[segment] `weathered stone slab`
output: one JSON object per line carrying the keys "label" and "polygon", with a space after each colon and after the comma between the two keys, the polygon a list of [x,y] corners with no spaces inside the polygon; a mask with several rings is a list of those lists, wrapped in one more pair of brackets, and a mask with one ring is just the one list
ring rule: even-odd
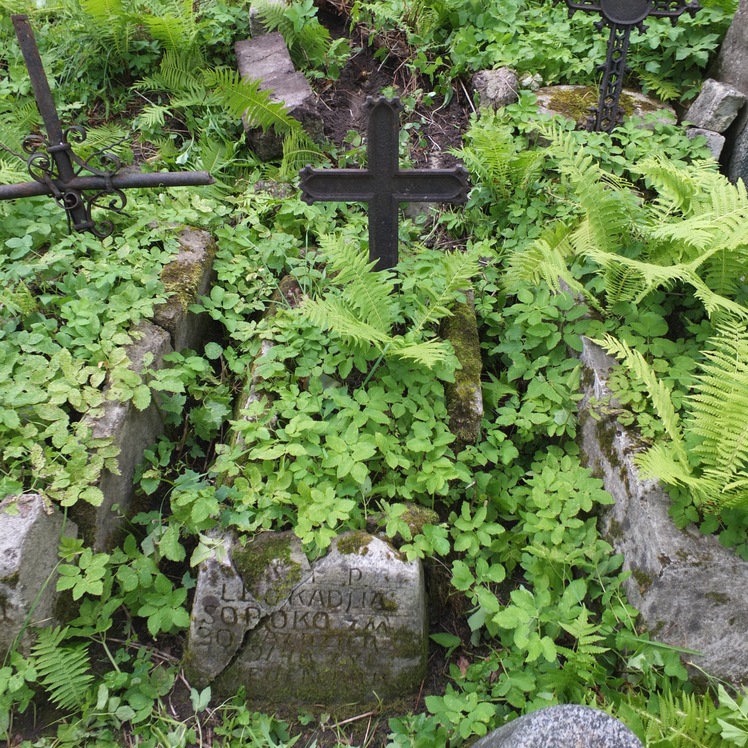
{"label": "weathered stone slab", "polygon": [[686,129],[686,135],[691,139],[701,136],[705,137],[706,141],[706,145],[714,159],[719,160],[721,154],[725,144],[726,139],[724,135],[714,131],[696,127]]}
{"label": "weathered stone slab", "polygon": [[713,79],[706,79],[703,84],[699,95],[688,110],[684,119],[699,128],[722,133],[731,125],[746,102],[746,96],[733,86]]}
{"label": "weathered stone slab", "polygon": [[[577,122],[578,126],[585,126],[590,115],[590,108],[598,104],[599,92],[597,88],[586,86],[559,85],[541,88],[536,91],[539,111],[552,114],[560,114]],[[672,107],[634,90],[624,89],[621,96],[620,104],[625,116],[643,117],[656,112],[659,120],[665,123],[676,123],[676,114]]]}
{"label": "weathered stone slab", "polygon": [[590,707],[575,705],[559,705],[541,709],[514,720],[474,743],[473,748],[643,748],[641,741],[620,721],[599,710]]}
{"label": "weathered stone slab", "polygon": [[[121,449],[117,458],[119,475],[105,470],[100,478],[99,487],[104,496],[102,505],[95,507],[85,502],[79,502],[71,507],[71,514],[86,542],[98,551],[109,550],[116,544],[118,532],[125,517],[129,515],[134,495],[133,478],[135,468],[142,460],[144,451],[155,442],[165,428],[156,403],[153,399],[148,407],[141,411],[130,402],[107,401],[95,412],[86,416],[84,420],[91,429],[93,438],[112,438],[114,444]],[[131,370],[141,373],[147,365],[152,368],[162,368],[164,356],[172,352],[169,333],[157,325],[144,321],[135,328],[133,335],[137,340],[127,348]]]}
{"label": "weathered stone slab", "polygon": [[217,247],[215,240],[209,232],[192,228],[184,228],[179,235],[180,250],[174,259],[162,268],[161,279],[169,296],[166,303],[159,306],[155,311],[153,322],[170,333],[172,348],[177,351],[186,348],[197,350],[203,342],[208,320],[208,315],[189,312],[189,306],[197,301],[199,296],[208,294],[213,277],[213,263]]}
{"label": "weathered stone slab", "polygon": [[632,457],[642,446],[634,432],[625,429],[603,408],[591,409],[590,398],[601,399],[611,394],[606,384],[610,368],[617,362],[589,341],[585,340],[582,361],[587,370],[584,399],[580,406],[580,420],[582,424],[582,451],[590,468],[602,478],[606,489],[616,501],[601,516],[601,528],[616,552],[624,555],[624,569],[632,574],[624,583],[628,599],[641,613],[641,621],[658,641],[702,653],[685,659],[710,674],[734,684],[748,682],[748,595],[748,563],[720,545],[715,536],[704,536],[695,528],[678,529],[669,517],[670,498],[656,481],[640,479]]}
{"label": "weathered stone slab", "polygon": [[[316,107],[315,98],[310,85],[303,74],[296,72],[281,33],[271,32],[249,40],[237,42],[235,48],[238,69],[242,77],[261,81],[260,90],[270,90],[272,101],[283,103],[289,115],[300,121],[310,136],[314,138],[321,138],[323,129],[322,119]],[[282,140],[272,132],[264,133],[245,120],[245,131],[248,144],[262,160],[271,160],[282,156]]]}
{"label": "weathered stone slab", "polygon": [[18,638],[17,647],[24,652],[33,640],[33,627],[55,625],[55,614],[58,549],[61,536],[75,537],[77,533],[76,525],[67,519],[56,509],[46,504],[43,497],[37,494],[24,494],[17,497],[7,497],[0,504],[0,661]]}
{"label": "weathered stone slab", "polygon": [[519,81],[516,73],[509,68],[502,68],[478,71],[473,77],[472,83],[475,90],[479,95],[479,103],[481,108],[489,108],[498,109],[518,101]]}
{"label": "weathered stone slab", "polygon": [[326,703],[386,700],[417,691],[425,672],[427,631],[422,568],[419,561],[407,562],[388,544],[363,532],[339,535],[326,557],[309,564],[297,538],[290,533],[263,533],[242,547],[234,536],[226,536],[224,545],[228,553],[224,561],[212,556],[200,566],[184,665],[190,682],[202,686],[212,683],[215,694],[232,694],[243,684],[251,701],[277,703]]}

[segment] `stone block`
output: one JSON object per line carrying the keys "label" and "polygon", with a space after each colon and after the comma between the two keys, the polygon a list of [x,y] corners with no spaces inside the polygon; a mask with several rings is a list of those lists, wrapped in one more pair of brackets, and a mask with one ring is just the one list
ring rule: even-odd
{"label": "stone block", "polygon": [[[304,75],[295,71],[287,47],[279,32],[271,32],[249,40],[237,42],[235,48],[238,69],[243,79],[255,79],[261,82],[260,89],[270,91],[272,100],[283,104],[289,115],[299,120],[312,138],[321,139],[323,131],[322,118],[317,109],[314,94]],[[245,119],[245,131],[248,143],[260,159],[267,160],[279,158],[282,154],[282,139],[271,131],[264,133]]]}
{"label": "stone block", "polygon": [[[111,438],[120,449],[118,460],[119,475],[104,470],[99,482],[99,487],[105,498],[97,508],[85,502],[78,502],[71,509],[71,514],[78,526],[82,537],[97,551],[110,550],[115,544],[124,519],[130,514],[134,495],[133,477],[136,466],[142,461],[144,451],[155,442],[165,428],[155,400],[141,412],[130,402],[106,401],[100,408],[85,417],[94,438]],[[164,356],[172,352],[169,333],[157,325],[143,321],[133,331],[134,342],[128,348],[131,369],[139,373],[147,366],[151,368],[161,368]]]}
{"label": "stone block", "polygon": [[714,78],[735,87],[748,97],[748,0],[740,0],[739,6],[720,48],[716,65]]}
{"label": "stone block", "polygon": [[735,119],[746,101],[746,96],[733,86],[711,79],[706,79],[703,83],[700,94],[688,110],[684,119],[697,127],[720,133],[725,132]]}
{"label": "stone block", "polygon": [[427,633],[426,608],[421,562],[407,562],[392,546],[364,532],[344,533],[334,541],[327,556],[309,563],[298,539],[291,533],[263,533],[242,547],[234,536],[223,536],[221,545],[228,555],[221,559],[214,555],[200,565],[184,665],[190,682],[201,687],[212,684],[214,694],[233,695],[241,684],[252,702],[282,704],[326,704],[387,700],[417,692],[425,673]]}
{"label": "stone block", "polygon": [[13,646],[18,637],[17,647],[25,652],[33,639],[33,627],[55,625],[56,584],[59,542],[62,536],[77,537],[76,525],[51,506],[39,494],[24,494],[17,497],[7,497],[0,504],[0,623],[0,661]]}
{"label": "stone block", "polygon": [[748,682],[748,597],[743,593],[748,587],[748,563],[720,545],[716,536],[704,536],[695,528],[677,529],[669,515],[670,498],[656,481],[640,479],[633,461],[634,454],[643,448],[635,433],[622,427],[605,409],[590,404],[591,398],[600,399],[610,395],[606,382],[615,360],[585,339],[582,361],[587,370],[584,398],[580,406],[582,451],[590,468],[603,479],[605,487],[616,501],[601,517],[601,529],[616,552],[624,555],[624,570],[632,573],[624,583],[628,599],[641,613],[640,621],[656,639],[670,645],[696,651],[699,655],[688,655],[686,660],[711,675],[735,684]]}
{"label": "stone block", "polygon": [[590,707],[575,705],[559,705],[541,709],[514,720],[474,743],[472,748],[643,748],[641,741],[620,721],[599,710]]}
{"label": "stone block", "polygon": [[706,140],[706,145],[714,159],[718,161],[725,145],[726,137],[715,131],[693,127],[686,130],[686,134],[688,138],[693,139],[702,135]]}
{"label": "stone block", "polygon": [[473,87],[479,96],[480,107],[498,109],[518,101],[518,92],[520,87],[517,75],[512,69],[504,67],[491,70],[483,70],[476,73],[472,78]]}
{"label": "stone block", "polygon": [[214,239],[208,231],[185,227],[179,234],[180,249],[176,257],[162,269],[161,279],[170,298],[155,310],[153,322],[170,333],[172,349],[177,351],[187,348],[198,350],[203,342],[209,317],[205,314],[196,314],[189,311],[189,306],[197,301],[199,296],[208,294],[213,278],[212,268],[217,247]]}

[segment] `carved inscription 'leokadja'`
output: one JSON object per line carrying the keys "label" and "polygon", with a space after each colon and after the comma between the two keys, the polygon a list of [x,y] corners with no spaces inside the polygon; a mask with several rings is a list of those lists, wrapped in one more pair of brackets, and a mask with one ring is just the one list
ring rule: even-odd
{"label": "carved inscription 'leokadja'", "polygon": [[425,669],[426,627],[422,570],[419,562],[405,562],[388,543],[361,533],[341,535],[327,556],[310,566],[295,536],[286,533],[261,535],[242,549],[229,537],[229,559],[223,564],[212,558],[200,568],[185,665],[195,683],[212,683],[218,692],[233,693],[243,684],[250,699],[287,702],[361,701],[398,696],[418,687]]}

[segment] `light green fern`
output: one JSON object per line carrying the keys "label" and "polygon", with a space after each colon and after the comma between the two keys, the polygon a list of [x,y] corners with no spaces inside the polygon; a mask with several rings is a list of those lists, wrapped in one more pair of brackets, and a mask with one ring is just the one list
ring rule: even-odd
{"label": "light green fern", "polygon": [[298,311],[319,327],[337,334],[351,344],[374,346],[383,355],[406,359],[431,368],[451,357],[451,347],[444,341],[435,339],[423,340],[425,332],[442,318],[450,314],[449,305],[469,284],[478,267],[478,250],[442,256],[442,267],[433,271],[441,276],[442,284],[418,283],[418,293],[422,298],[411,317],[412,326],[403,336],[391,334],[400,310],[394,293],[395,275],[385,271],[373,271],[374,263],[368,263],[360,245],[338,235],[324,238],[320,241],[322,254],[327,258],[332,287],[325,297],[305,300]]}
{"label": "light green fern", "polygon": [[[744,324],[724,320],[717,328],[717,335],[711,339],[685,404],[686,414],[682,419],[673,407],[671,390],[660,380],[641,354],[609,336],[595,342],[620,360],[630,375],[646,386],[653,407],[664,427],[668,440],[659,442],[647,451],[635,457],[635,461],[643,477],[659,479],[667,484],[687,486],[702,506],[712,511],[730,507],[748,505],[748,331]],[[699,437],[689,451],[697,463],[693,468],[687,456],[684,433]]]}
{"label": "light green fern", "polygon": [[716,708],[709,694],[699,695],[682,693],[678,695],[668,693],[653,695],[647,703],[637,699],[621,702],[616,711],[616,715],[632,728],[648,748],[724,748],[715,717]]}
{"label": "light green fern", "polygon": [[90,698],[89,688],[94,677],[89,668],[87,649],[86,644],[64,644],[68,629],[56,627],[52,629],[44,629],[39,632],[38,639],[31,652],[39,683],[45,688],[51,701],[62,710],[71,711],[81,708]]}

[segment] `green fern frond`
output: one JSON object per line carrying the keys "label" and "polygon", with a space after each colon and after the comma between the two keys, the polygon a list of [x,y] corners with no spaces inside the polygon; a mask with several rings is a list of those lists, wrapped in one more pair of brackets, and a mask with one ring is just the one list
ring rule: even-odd
{"label": "green fern frond", "polygon": [[610,335],[606,335],[603,339],[596,339],[592,341],[617,358],[631,375],[643,383],[648,391],[654,408],[661,421],[666,433],[671,439],[676,460],[686,468],[687,460],[679,419],[672,402],[672,392],[663,381],[658,379],[656,373],[640,353],[632,349],[624,341],[619,341]]}
{"label": "green fern frond", "polygon": [[62,644],[69,629],[53,628],[39,631],[38,639],[31,651],[40,684],[45,688],[51,701],[62,710],[70,711],[81,708],[89,699],[89,687],[94,679],[90,670],[86,644]]}
{"label": "green fern frond", "polygon": [[22,163],[16,159],[12,158],[7,158],[0,156],[0,184],[12,184],[29,181],[29,174],[23,167]]}
{"label": "green fern frond", "polygon": [[271,128],[276,132],[283,135],[301,128],[300,123],[287,113],[283,104],[272,101],[270,92],[260,89],[260,81],[247,79],[242,81],[238,72],[227,68],[203,71],[206,85],[211,88],[222,104],[237,118],[244,116],[251,124],[259,127],[266,131]]}
{"label": "green fern frond", "polygon": [[357,344],[365,344],[374,345],[381,350],[391,341],[389,334],[359,319],[351,309],[340,299],[328,297],[323,300],[306,299],[299,307],[299,311],[316,326],[324,330],[333,331],[339,335]]}
{"label": "green fern frond", "polygon": [[316,8],[312,14],[306,14],[304,18],[296,14],[294,19],[289,16],[289,6],[283,3],[259,2],[254,4],[264,25],[270,31],[277,30],[283,37],[289,50],[292,60],[297,68],[306,67],[324,66],[326,56],[330,48],[331,38],[329,30],[320,23],[316,16]]}
{"label": "green fern frond", "polygon": [[723,333],[712,339],[714,350],[703,352],[706,362],[701,365],[701,372],[696,378],[697,382],[694,393],[688,396],[690,411],[689,428],[702,439],[695,449],[705,464],[718,465],[725,474],[737,474],[748,469],[748,333],[743,329],[736,336],[734,326],[730,328],[730,338]]}
{"label": "green fern frond", "polygon": [[328,259],[328,265],[332,272],[334,285],[340,289],[340,297],[345,305],[364,323],[388,337],[395,321],[396,303],[392,295],[395,282],[392,274],[384,272],[373,272],[374,262],[370,263],[358,244],[341,235],[323,237],[320,242],[321,251]]}
{"label": "green fern frond", "polygon": [[679,88],[670,81],[662,79],[655,74],[647,72],[646,70],[638,70],[637,73],[642,85],[642,90],[646,93],[652,93],[659,99],[664,102],[681,99],[681,92]]}
{"label": "green fern frond", "polygon": [[283,181],[288,181],[297,176],[299,171],[307,164],[314,165],[324,158],[323,150],[301,129],[297,129],[288,134],[283,140],[283,154],[277,177]]}
{"label": "green fern frond", "polygon": [[677,695],[669,693],[656,695],[645,704],[638,700],[623,701],[616,710],[616,715],[634,729],[647,746],[667,748],[723,748],[724,744],[714,724],[713,717],[716,709],[709,694],[698,695],[681,693]]}
{"label": "green fern frond", "polygon": [[444,340],[431,340],[420,342],[407,342],[407,338],[396,337],[390,344],[388,351],[390,355],[413,362],[431,368],[448,360],[453,354],[451,346]]}
{"label": "green fern frond", "polygon": [[165,51],[184,54],[193,48],[198,31],[197,21],[195,15],[192,0],[177,0],[179,1],[170,3],[172,11],[158,14],[143,14],[140,19],[146,27],[153,38],[161,43]]}
{"label": "green fern frond", "polygon": [[482,245],[477,244],[467,251],[461,252],[445,253],[442,257],[442,271],[443,277],[446,281],[440,290],[434,290],[431,284],[423,283],[418,286],[422,297],[426,299],[427,303],[421,305],[418,315],[413,320],[414,325],[413,332],[417,335],[428,326],[451,314],[449,306],[456,298],[458,294],[471,287],[471,279],[478,273]]}

